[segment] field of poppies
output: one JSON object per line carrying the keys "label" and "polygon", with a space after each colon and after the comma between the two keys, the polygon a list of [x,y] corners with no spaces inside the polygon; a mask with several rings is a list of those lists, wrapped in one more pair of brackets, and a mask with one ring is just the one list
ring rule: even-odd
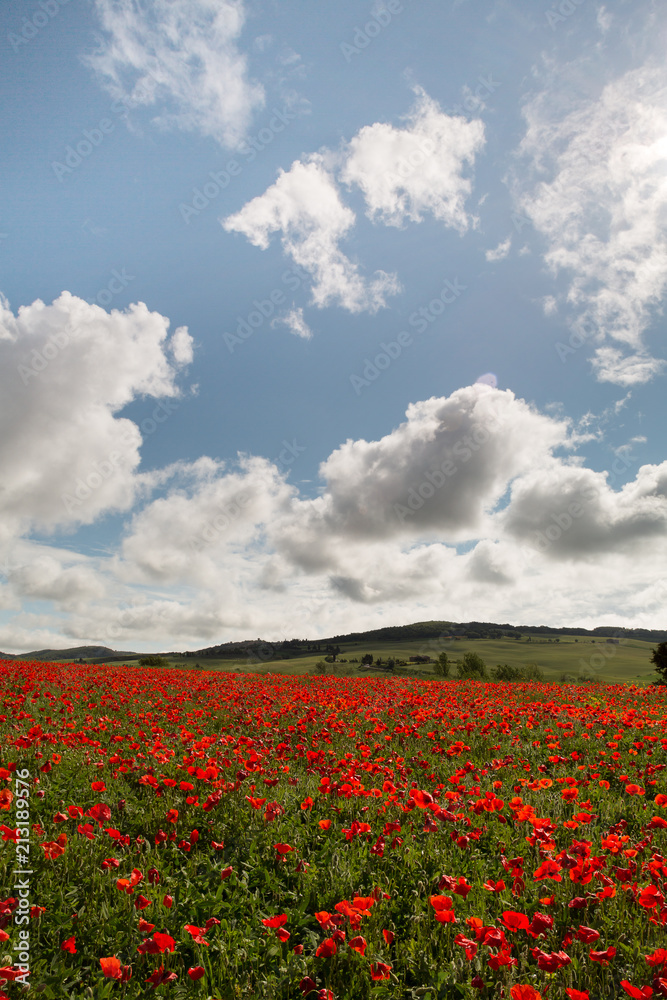
{"label": "field of poppies", "polygon": [[55,997],[291,998],[338,1000],[365,998],[498,998],[510,1000],[590,1000],[667,997],[667,689],[404,680],[395,678],[284,677],[10,661],[0,663],[0,998],[28,995]]}

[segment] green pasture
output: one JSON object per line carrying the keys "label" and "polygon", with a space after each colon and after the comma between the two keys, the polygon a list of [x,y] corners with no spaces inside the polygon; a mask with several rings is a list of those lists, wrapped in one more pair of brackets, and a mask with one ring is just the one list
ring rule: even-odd
{"label": "green pasture", "polygon": [[[497,639],[477,639],[376,642],[341,644],[341,652],[335,664],[327,663],[327,672],[339,676],[373,676],[381,672],[360,670],[361,657],[368,652],[386,662],[389,658],[409,661],[409,656],[428,655],[433,661],[444,648],[451,661],[462,658],[465,652],[474,651],[480,655],[490,669],[501,663],[520,668],[533,663],[541,669],[547,682],[612,683],[648,684],[657,677],[650,659],[654,644],[634,639],[621,639],[618,644],[606,642],[604,638],[591,639],[587,637],[561,636],[558,642],[552,637],[533,636],[531,640]],[[211,670],[226,672],[275,673],[294,675],[315,673],[315,663],[324,659],[324,651],[302,655],[291,659],[271,658],[267,649],[266,660],[255,657],[232,659],[201,657],[170,656],[170,664],[176,668]],[[409,664],[404,667],[398,667],[396,673],[403,676],[436,677],[432,664]],[[456,671],[452,670],[449,676],[456,677]]]}

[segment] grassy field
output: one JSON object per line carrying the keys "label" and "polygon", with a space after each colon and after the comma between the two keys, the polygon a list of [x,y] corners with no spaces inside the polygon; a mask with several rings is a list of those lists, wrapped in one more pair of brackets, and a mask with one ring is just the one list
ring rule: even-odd
{"label": "grassy field", "polygon": [[[360,643],[343,644],[338,658],[341,662],[327,665],[327,672],[345,676],[368,676],[368,672],[360,670],[360,663],[349,663],[353,659],[360,661],[365,652],[384,659],[406,660],[415,655],[430,655],[433,660],[443,648],[451,660],[461,659],[467,651],[477,652],[490,668],[506,663],[519,668],[534,663],[541,669],[547,682],[585,682],[650,684],[656,676],[650,660],[654,643],[622,638],[618,644],[607,643],[604,639],[592,640],[586,637],[563,636],[558,640],[533,636],[532,641],[507,639],[474,639]],[[182,657],[170,657],[170,665],[179,668],[193,669],[198,662],[200,669],[229,672],[276,673],[294,675],[313,673],[317,662],[325,656],[324,651],[287,659],[271,659],[261,660],[256,658],[226,659]],[[399,669],[399,673],[418,677],[433,676],[433,664],[411,664]]]}

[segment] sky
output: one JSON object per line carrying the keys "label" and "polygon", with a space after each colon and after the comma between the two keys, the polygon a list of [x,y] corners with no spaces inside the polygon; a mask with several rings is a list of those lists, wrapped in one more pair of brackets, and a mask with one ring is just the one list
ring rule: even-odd
{"label": "sky", "polygon": [[517,625],[667,627],[667,463],[664,319],[667,272],[667,9],[659,0],[485,0],[336,0],[5,0],[0,7],[2,140],[0,165],[0,649],[10,653],[93,644],[143,652],[194,649],[236,639],[314,638],[417,621],[492,621]]}

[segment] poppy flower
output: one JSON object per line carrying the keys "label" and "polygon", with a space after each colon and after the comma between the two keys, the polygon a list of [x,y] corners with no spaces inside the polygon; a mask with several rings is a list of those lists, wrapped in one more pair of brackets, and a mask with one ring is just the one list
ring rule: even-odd
{"label": "poppy flower", "polygon": [[581,941],[586,944],[592,943],[600,938],[600,933],[594,929],[584,925],[580,925],[576,934],[576,937]]}
{"label": "poppy flower", "polygon": [[288,918],[286,914],[282,914],[266,919],[262,919],[262,923],[268,928],[277,928],[283,926],[287,922]]}
{"label": "poppy flower", "polygon": [[506,889],[506,885],[503,880],[495,881],[489,878],[483,885],[484,889],[491,892],[498,893]]}
{"label": "poppy flower", "polygon": [[208,947],[209,943],[205,940],[203,936],[206,932],[206,928],[201,928],[194,925],[185,925],[184,929],[190,933],[195,943],[202,944]]}
{"label": "poppy flower", "polygon": [[167,908],[171,908],[173,904],[173,898],[170,894],[165,894],[162,901],[163,905]]}
{"label": "poppy flower", "polygon": [[510,995],[513,1000],[542,1000],[542,996],[532,985],[528,984],[523,985],[517,984],[510,988]]}
{"label": "poppy flower", "polygon": [[178,978],[176,972],[169,972],[165,971],[163,966],[160,966],[160,968],[154,971],[151,976],[144,981],[151,984],[153,989],[155,989],[160,985],[164,983],[173,981]]}
{"label": "poppy flower", "polygon": [[325,819],[318,821],[318,823],[319,827],[323,830],[327,830],[330,828],[331,824],[331,820],[329,819]]}
{"label": "poppy flower", "polygon": [[331,914],[327,911],[319,911],[315,913],[315,917],[322,928],[325,929],[329,926],[331,918]]}
{"label": "poppy flower", "polygon": [[391,965],[381,962],[375,962],[377,963],[372,963],[370,967],[371,977],[374,981],[386,980],[390,979],[390,974],[392,969]]}
{"label": "poppy flower", "polygon": [[220,875],[222,881],[230,877],[233,872],[233,866],[229,866],[221,870]]}
{"label": "poppy flower", "polygon": [[9,788],[3,788],[0,792],[0,810],[10,810],[13,799],[13,794]]}
{"label": "poppy flower", "polygon": [[138,924],[138,930],[142,933],[149,933],[154,930],[155,924],[147,922],[144,918],[140,918]]}
{"label": "poppy flower", "polygon": [[287,929],[283,927],[280,927],[275,930],[276,937],[283,943],[286,943],[289,939],[291,935]]}
{"label": "poppy flower", "polygon": [[364,956],[367,945],[366,940],[361,936],[356,936],[348,941],[348,946],[363,956]]}
{"label": "poppy flower", "polygon": [[395,935],[393,931],[385,929],[383,929],[382,933],[385,941],[388,946],[392,944],[395,938]]}
{"label": "poppy flower", "polygon": [[608,965],[610,960],[616,955],[616,947],[611,946],[604,951],[589,950],[589,956],[592,961],[598,962],[604,966]]}
{"label": "poppy flower", "polygon": [[77,952],[75,941],[75,936],[72,936],[67,939],[61,944],[61,950],[74,954]]}
{"label": "poppy flower", "polygon": [[120,960],[114,956],[99,959],[102,972],[105,977],[125,982],[129,981],[132,975],[132,971],[131,966],[121,966]]}
{"label": "poppy flower", "polygon": [[196,981],[202,978],[205,974],[205,969],[200,966],[192,967],[187,970],[187,975],[191,980]]}
{"label": "poppy flower", "polygon": [[166,950],[173,952],[175,947],[175,939],[169,935],[165,933],[156,932],[153,936],[153,939],[158,946],[160,952],[164,952]]}
{"label": "poppy flower", "polygon": [[322,957],[329,958],[336,954],[337,950],[336,941],[332,938],[328,938],[319,945],[316,951],[316,957]]}
{"label": "poppy flower", "polygon": [[659,948],[650,955],[646,955],[644,956],[649,965],[654,967],[661,966],[667,962],[667,949],[663,948]]}
{"label": "poppy flower", "polygon": [[583,991],[573,988],[566,988],[565,991],[569,999],[570,1000],[590,1000],[588,991]]}
{"label": "poppy flower", "polygon": [[283,859],[286,854],[294,851],[294,848],[288,844],[284,843],[278,843],[274,845],[274,846],[278,856]]}
{"label": "poppy flower", "polygon": [[503,911],[501,919],[506,928],[513,931],[526,930],[529,926],[529,921],[526,915],[520,912],[512,911]]}
{"label": "poppy flower", "polygon": [[631,997],[635,998],[635,1000],[644,1000],[653,996],[653,991],[651,987],[647,985],[641,988],[633,986],[626,980],[621,980],[620,984],[626,993]]}

